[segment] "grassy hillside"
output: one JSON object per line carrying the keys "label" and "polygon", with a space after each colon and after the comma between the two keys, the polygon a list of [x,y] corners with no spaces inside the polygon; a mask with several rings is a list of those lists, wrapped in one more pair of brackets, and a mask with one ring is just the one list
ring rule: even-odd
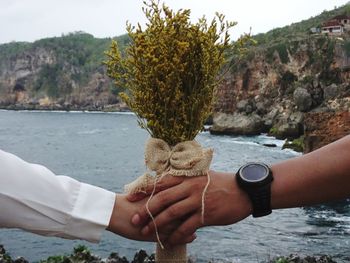
{"label": "grassy hillside", "polygon": [[266,33],[255,35],[254,38],[258,43],[258,45],[271,45],[280,42],[282,42],[288,39],[293,40],[300,38],[304,38],[310,35],[310,29],[314,27],[320,27],[322,23],[330,19],[335,16],[340,15],[347,14],[345,15],[350,15],[350,5],[349,3],[345,5],[337,8],[330,11],[324,11],[318,15],[284,27],[278,28],[271,30]]}

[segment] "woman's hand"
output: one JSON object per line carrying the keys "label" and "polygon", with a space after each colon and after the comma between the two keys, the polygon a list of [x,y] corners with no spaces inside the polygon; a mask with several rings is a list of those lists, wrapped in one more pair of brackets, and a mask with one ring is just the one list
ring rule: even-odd
{"label": "woman's hand", "polygon": [[[118,194],[116,196],[116,200],[110,221],[107,230],[108,230],[114,233],[130,239],[142,241],[157,241],[155,234],[155,232],[149,232],[149,234],[141,235],[141,226],[136,226],[130,222],[133,215],[137,213],[144,207],[147,200],[146,198],[142,200],[136,202],[131,202],[127,200],[126,195]],[[161,240],[165,240],[171,232],[181,224],[175,220],[166,226],[162,227],[159,231],[159,235]],[[183,243],[187,243],[191,242],[195,239],[195,235],[190,235],[183,238]]]}

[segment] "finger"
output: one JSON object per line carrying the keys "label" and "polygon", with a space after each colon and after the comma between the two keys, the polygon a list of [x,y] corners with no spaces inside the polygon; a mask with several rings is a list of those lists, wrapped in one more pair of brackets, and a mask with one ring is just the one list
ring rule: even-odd
{"label": "finger", "polygon": [[186,241],[186,237],[187,237],[193,233],[199,228],[203,226],[202,222],[201,221],[201,212],[197,212],[194,214],[189,218],[176,230],[171,235],[168,240],[168,243],[172,245],[182,244]]}
{"label": "finger", "polygon": [[[167,189],[171,187],[175,186],[183,182],[185,178],[182,176],[173,176],[169,174],[168,174],[159,178],[156,184],[155,191],[156,193]],[[150,194],[153,192],[154,186],[153,184],[149,185],[144,190],[144,191],[146,194]]]}
{"label": "finger", "polygon": [[182,221],[180,220],[173,220],[172,222],[168,224],[163,226],[162,228],[158,229],[158,232],[168,236],[169,238],[170,234],[171,234],[181,225]]}
{"label": "finger", "polygon": [[[158,193],[152,197],[152,198],[148,203],[148,208],[152,215],[155,216],[161,211],[163,210],[167,207],[171,205],[188,197],[189,195],[186,190],[181,185],[177,185],[172,188],[173,189],[168,189]],[[139,226],[144,225],[148,222],[149,218],[149,213],[147,209],[147,206],[145,204],[138,214],[139,215],[134,215],[132,219],[132,223]]]}
{"label": "finger", "polygon": [[166,175],[162,177],[157,181],[155,188],[153,184],[148,185],[143,191],[138,193],[130,194],[127,195],[127,199],[132,202],[135,202],[144,199],[145,197],[150,195],[153,191],[154,189],[154,193],[157,193],[164,190],[177,185],[183,182],[184,178],[185,177],[177,176]]}
{"label": "finger", "polygon": [[187,215],[192,214],[199,209],[201,209],[201,202],[195,198],[190,197],[176,203],[168,207],[156,216],[154,221],[150,221],[147,226],[144,227],[141,231],[142,235],[147,235],[155,231],[155,227],[156,225],[160,232],[161,231],[163,227],[167,226],[168,225],[175,220],[177,220],[181,218],[183,218]]}
{"label": "finger", "polygon": [[179,243],[179,245],[181,244],[185,244],[193,242],[197,237],[197,236],[194,232],[193,234],[187,237],[182,240],[183,242],[184,243]]}
{"label": "finger", "polygon": [[[177,245],[187,244],[193,242],[197,237],[196,233],[194,233],[188,236],[183,238],[180,242],[175,245]],[[169,243],[165,240],[164,243],[165,248],[170,248],[174,246],[174,245]]]}

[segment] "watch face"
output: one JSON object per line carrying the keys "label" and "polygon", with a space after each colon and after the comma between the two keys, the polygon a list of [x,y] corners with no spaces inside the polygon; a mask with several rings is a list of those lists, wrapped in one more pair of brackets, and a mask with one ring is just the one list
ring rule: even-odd
{"label": "watch face", "polygon": [[248,164],[247,164],[240,169],[240,175],[243,180],[250,182],[258,182],[264,180],[269,174],[269,170],[267,166],[263,164],[257,163],[250,163]]}

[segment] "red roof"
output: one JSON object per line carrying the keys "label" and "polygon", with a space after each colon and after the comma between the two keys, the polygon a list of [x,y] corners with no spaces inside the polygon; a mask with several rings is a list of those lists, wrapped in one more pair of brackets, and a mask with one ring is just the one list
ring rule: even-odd
{"label": "red roof", "polygon": [[330,20],[326,22],[321,26],[324,27],[329,27],[344,26],[336,20]]}

